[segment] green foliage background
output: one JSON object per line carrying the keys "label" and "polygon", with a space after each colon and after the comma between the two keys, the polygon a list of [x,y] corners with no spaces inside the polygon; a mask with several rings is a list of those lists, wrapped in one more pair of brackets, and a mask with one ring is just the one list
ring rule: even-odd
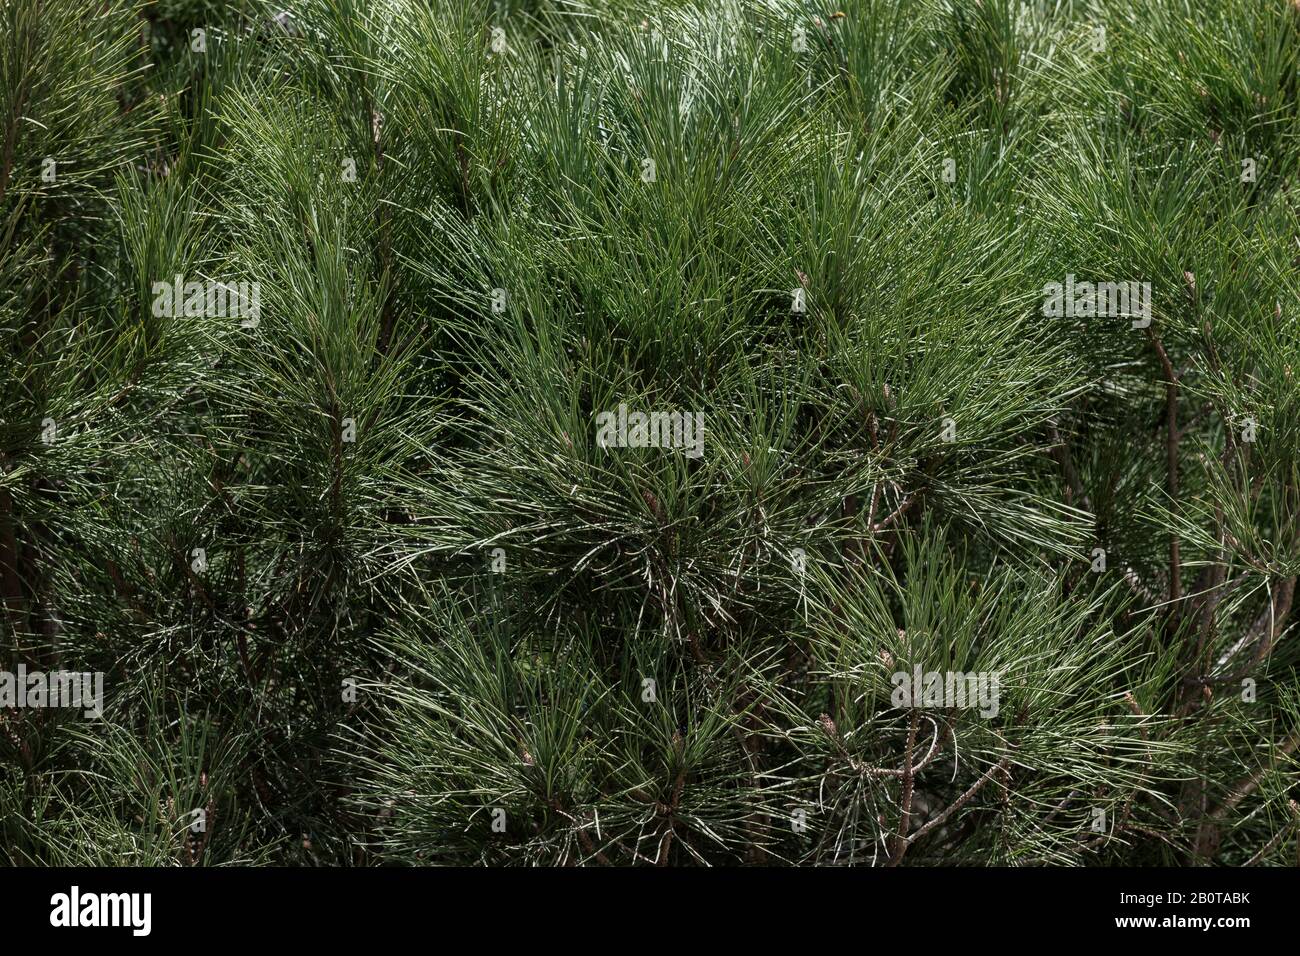
{"label": "green foliage background", "polygon": [[[1299,5],[1288,0],[843,0],[837,7],[799,0],[283,0],[275,2],[0,0],[0,658],[4,667],[105,671],[108,703],[100,721],[62,710],[0,710],[0,858],[12,864],[1072,864],[1292,864],[1297,854],[1300,700],[1291,610],[1300,557]],[[705,414],[705,455],[596,447],[594,417],[619,405]],[[1002,672],[1000,712],[891,706],[889,674],[914,668]],[[173,277],[261,283],[261,322],[152,315],[151,284]],[[1154,321],[1041,315],[1044,284],[1078,280],[1151,282]]]}

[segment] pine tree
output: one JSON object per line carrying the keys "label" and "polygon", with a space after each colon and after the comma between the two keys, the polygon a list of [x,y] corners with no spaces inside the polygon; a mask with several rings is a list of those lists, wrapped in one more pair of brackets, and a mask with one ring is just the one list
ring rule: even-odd
{"label": "pine tree", "polygon": [[[0,669],[1,858],[11,864],[1280,865],[1297,860],[1300,686],[1291,614],[1300,559],[1300,208],[1300,6],[1287,0],[981,0],[444,0],[0,1]],[[102,674],[104,709],[30,704],[19,674]]]}

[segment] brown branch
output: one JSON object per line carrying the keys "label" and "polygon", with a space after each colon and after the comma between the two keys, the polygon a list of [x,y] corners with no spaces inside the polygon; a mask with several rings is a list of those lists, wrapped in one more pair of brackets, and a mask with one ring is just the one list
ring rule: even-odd
{"label": "brown branch", "polygon": [[[833,721],[824,713],[819,719],[818,723],[835,745],[838,752],[856,773],[873,778],[882,778],[886,777],[901,778],[905,772],[905,768],[888,768],[867,766],[849,753],[838,733]],[[942,730],[938,731],[925,757],[919,762],[911,766],[911,772],[915,774],[921,772],[932,762],[951,736],[951,726],[945,723]]]}
{"label": "brown branch", "polygon": [[894,840],[893,850],[888,865],[897,866],[901,861],[909,845],[907,834],[909,828],[914,791],[915,769],[913,765],[913,758],[919,722],[918,713],[914,708],[911,713],[902,776],[901,810],[897,833]]}
{"label": "brown branch", "polygon": [[904,497],[895,510],[879,523],[872,527],[873,534],[878,534],[886,530],[912,506],[918,497],[919,492],[914,492]]}
{"label": "brown branch", "polygon": [[1263,847],[1247,861],[1242,865],[1248,867],[1256,865],[1276,848],[1281,842],[1294,828],[1294,824],[1290,824],[1281,828],[1277,834]]}
{"label": "brown branch", "polygon": [[908,839],[909,844],[916,841],[941,825],[966,804],[997,774],[1006,771],[1009,767],[1011,759],[1009,755],[1003,757],[999,762],[987,771],[964,793],[946,808],[920,828]]}
{"label": "brown branch", "polygon": [[1074,464],[1069,444],[1061,434],[1056,425],[1052,424],[1050,428],[1054,448],[1056,452],[1056,456],[1066,480],[1070,498],[1067,503],[1073,505],[1076,499],[1081,502],[1088,512],[1093,513],[1093,506],[1084,488],[1079,474]]}
{"label": "brown branch", "polygon": [[1262,767],[1253,774],[1240,780],[1234,785],[1219,807],[1209,814],[1210,818],[1216,821],[1220,820],[1255,791],[1263,780],[1274,768],[1278,756],[1286,756],[1292,754],[1300,744],[1300,731],[1296,731],[1287,738],[1267,766]]}
{"label": "brown branch", "polygon": [[1255,650],[1245,668],[1236,672],[1214,677],[1184,677],[1184,683],[1189,686],[1224,686],[1237,683],[1253,674],[1254,668],[1271,653],[1292,611],[1294,594],[1297,578],[1293,576],[1281,582],[1276,592],[1271,593],[1268,607],[1262,611],[1243,637],[1219,659],[1218,667],[1223,668],[1232,662],[1242,651],[1254,646]]}
{"label": "brown branch", "polygon": [[1297,577],[1293,576],[1280,582],[1276,590],[1270,597],[1269,608],[1263,612],[1252,626],[1250,642],[1257,645],[1251,662],[1257,664],[1269,655],[1291,612]]}
{"label": "brown branch", "polygon": [[[1167,468],[1167,488],[1172,514],[1177,515],[1179,487],[1178,472],[1179,433],[1177,412],[1179,383],[1178,376],[1162,343],[1153,326],[1148,326],[1147,333],[1163,368],[1166,378],[1166,408],[1167,430],[1166,446]],[[1170,534],[1169,558],[1169,602],[1174,605],[1181,600],[1181,571],[1180,540],[1176,532]]]}
{"label": "brown branch", "polygon": [[[1223,586],[1227,576],[1228,557],[1225,513],[1222,503],[1215,502],[1215,527],[1218,533],[1219,547],[1213,564],[1204,574],[1203,586],[1198,586],[1198,591],[1204,591],[1200,612],[1199,632],[1191,664],[1201,669],[1208,669],[1201,663],[1208,652],[1215,627],[1215,620],[1217,609],[1225,593]],[[1209,321],[1206,317],[1202,329],[1211,370],[1217,376],[1222,376],[1222,368]],[[1222,467],[1227,470],[1231,461],[1239,456],[1234,431],[1230,427],[1225,430],[1226,441],[1221,461]],[[1212,402],[1226,423],[1229,419],[1216,398],[1212,398]]]}

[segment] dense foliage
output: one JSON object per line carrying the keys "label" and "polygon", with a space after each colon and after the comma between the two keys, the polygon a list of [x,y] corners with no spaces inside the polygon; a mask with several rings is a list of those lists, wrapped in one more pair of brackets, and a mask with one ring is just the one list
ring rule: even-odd
{"label": "dense foliage", "polygon": [[[0,0],[0,668],[104,673],[103,716],[57,707],[0,709],[0,858],[12,864],[1286,864],[1297,859],[1300,699],[1292,605],[1300,558],[1300,80],[1300,4],[1282,0],[436,0]],[[702,451],[598,443],[597,417],[620,408],[696,415]],[[895,673],[999,674],[996,711],[921,700],[897,707]],[[1149,320],[1045,307],[1045,288],[1068,282],[1150,283]],[[254,312],[154,306],[174,279],[257,287]]]}

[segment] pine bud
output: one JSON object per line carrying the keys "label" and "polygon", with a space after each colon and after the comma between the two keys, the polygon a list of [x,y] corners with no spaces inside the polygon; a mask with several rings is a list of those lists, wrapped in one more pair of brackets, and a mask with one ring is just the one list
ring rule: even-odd
{"label": "pine bud", "polygon": [[657,520],[661,523],[666,523],[666,515],[657,497],[650,490],[643,490],[642,495],[643,499],[650,508]]}

